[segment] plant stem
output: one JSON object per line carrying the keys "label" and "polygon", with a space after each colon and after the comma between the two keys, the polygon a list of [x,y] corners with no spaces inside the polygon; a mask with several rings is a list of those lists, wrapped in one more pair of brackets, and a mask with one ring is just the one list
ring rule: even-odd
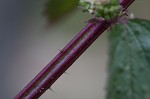
{"label": "plant stem", "polygon": [[122,5],[124,9],[126,9],[136,0],[121,0],[123,1],[120,3],[121,7]]}
{"label": "plant stem", "polygon": [[[100,20],[99,22],[93,23],[88,23],[83,30],[72,39],[57,55],[52,59],[38,75],[28,84],[27,85],[14,99],[36,99],[40,97],[46,90],[50,88],[53,83],[72,65],[80,56],[100,35],[112,24],[104,20]],[[121,3],[122,6],[126,9],[134,0],[123,0]]]}

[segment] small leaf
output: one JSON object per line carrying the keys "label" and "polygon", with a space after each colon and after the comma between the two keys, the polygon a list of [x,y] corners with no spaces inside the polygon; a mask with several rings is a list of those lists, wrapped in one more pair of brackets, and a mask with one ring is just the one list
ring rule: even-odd
{"label": "small leaf", "polygon": [[150,99],[150,21],[146,20],[138,19],[133,19],[128,22],[128,25],[118,25],[113,28],[111,33],[110,34],[110,55],[109,68],[108,73],[109,71],[108,90],[107,99]]}
{"label": "small leaf", "polygon": [[46,5],[45,15],[46,14],[48,18],[49,19],[51,19],[49,20],[53,22],[58,21],[56,20],[63,18],[61,17],[68,13],[72,11],[78,4],[79,1],[77,0],[49,0]]}

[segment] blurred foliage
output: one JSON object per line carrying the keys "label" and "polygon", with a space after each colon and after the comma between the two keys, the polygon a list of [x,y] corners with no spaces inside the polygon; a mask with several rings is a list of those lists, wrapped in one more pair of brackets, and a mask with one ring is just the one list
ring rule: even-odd
{"label": "blurred foliage", "polygon": [[55,22],[60,19],[65,15],[69,13],[75,9],[77,7],[79,0],[48,0],[46,6],[45,13],[48,18],[51,22]]}
{"label": "blurred foliage", "polygon": [[118,25],[113,28],[109,38],[110,42],[110,56],[109,71],[108,90],[108,94],[107,99],[150,99],[150,50],[150,21],[146,20],[138,19],[134,19],[129,21],[128,25]]}

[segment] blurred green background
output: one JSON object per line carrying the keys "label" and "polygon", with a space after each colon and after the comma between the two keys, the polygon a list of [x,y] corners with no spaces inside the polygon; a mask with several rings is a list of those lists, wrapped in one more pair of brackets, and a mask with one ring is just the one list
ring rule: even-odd
{"label": "blurred green background", "polygon": [[[0,99],[12,99],[28,82],[32,80],[39,71],[59,52],[59,49],[62,49],[82,28],[87,24],[83,22],[87,20],[92,17],[85,13],[83,13],[78,9],[69,14],[64,18],[54,25],[48,24],[48,20],[46,18],[43,13],[45,8],[46,0],[1,0],[0,3],[0,89]],[[107,34],[109,33],[105,33],[100,36],[92,46],[66,71],[70,75],[63,74],[56,82],[52,87],[55,93],[49,90],[47,90],[39,99],[105,99],[106,92],[107,72],[108,51],[108,47]],[[149,11],[150,7],[150,0],[136,0],[132,6],[130,7],[130,11],[134,13],[136,17],[147,19],[150,19],[150,15]]]}

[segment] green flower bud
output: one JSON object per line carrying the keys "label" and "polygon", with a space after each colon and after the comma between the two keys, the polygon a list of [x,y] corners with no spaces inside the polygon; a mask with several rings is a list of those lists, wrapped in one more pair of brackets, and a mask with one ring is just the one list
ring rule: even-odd
{"label": "green flower bud", "polygon": [[121,10],[122,10],[120,5],[119,4],[119,0],[80,0],[80,4],[83,8],[84,10],[90,13],[95,15],[95,16],[104,18],[104,19],[108,20],[112,18],[116,17],[120,14]]}

